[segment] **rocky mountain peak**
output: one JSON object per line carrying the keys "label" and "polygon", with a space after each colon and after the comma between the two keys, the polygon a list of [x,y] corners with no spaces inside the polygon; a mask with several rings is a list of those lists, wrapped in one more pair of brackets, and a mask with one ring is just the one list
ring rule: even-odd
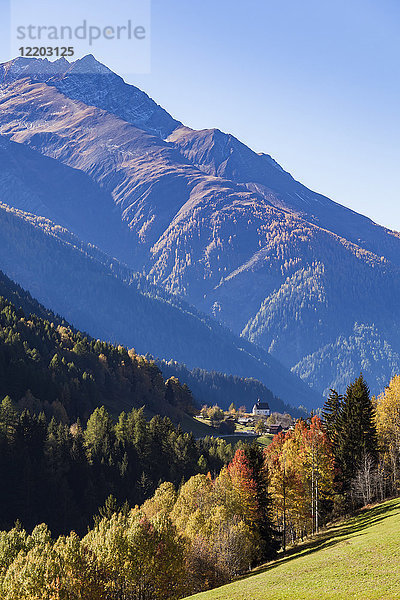
{"label": "rocky mountain peak", "polygon": [[122,78],[96,59],[91,53],[80,59],[70,62],[64,58],[53,61],[46,59],[20,57],[0,65],[0,84],[10,84],[18,79],[29,78],[34,82],[38,82],[53,86],[70,98],[105,110],[138,127],[163,139],[182,124],[138,88],[125,82]]}

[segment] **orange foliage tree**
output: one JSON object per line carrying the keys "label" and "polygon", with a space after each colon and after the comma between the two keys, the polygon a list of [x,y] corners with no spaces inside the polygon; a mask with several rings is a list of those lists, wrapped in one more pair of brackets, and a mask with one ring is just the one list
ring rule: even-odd
{"label": "orange foliage tree", "polygon": [[319,417],[313,417],[309,423],[299,420],[293,430],[275,436],[272,442],[265,450],[265,460],[269,470],[269,489],[276,523],[282,531],[284,547],[288,538],[294,541],[297,537],[312,533],[318,529],[324,514],[323,510],[333,493],[334,464],[331,445]]}

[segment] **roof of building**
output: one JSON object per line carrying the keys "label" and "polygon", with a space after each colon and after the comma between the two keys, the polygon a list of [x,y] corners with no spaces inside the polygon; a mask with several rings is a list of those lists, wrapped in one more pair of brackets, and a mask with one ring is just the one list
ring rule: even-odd
{"label": "roof of building", "polygon": [[262,410],[269,410],[270,408],[268,403],[266,402],[262,402],[258,400],[256,404],[253,406],[257,409]]}
{"label": "roof of building", "polygon": [[281,425],[279,424],[277,425],[270,425],[269,428],[269,432],[272,433],[279,433],[283,429]]}

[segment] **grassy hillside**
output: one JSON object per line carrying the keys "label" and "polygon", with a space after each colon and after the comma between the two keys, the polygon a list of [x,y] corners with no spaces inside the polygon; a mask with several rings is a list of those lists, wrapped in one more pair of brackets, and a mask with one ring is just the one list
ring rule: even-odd
{"label": "grassy hillside", "polygon": [[266,435],[258,437],[257,439],[257,443],[260,445],[264,447],[268,446],[271,442],[274,436],[271,434],[266,434]]}
{"label": "grassy hillside", "polygon": [[289,551],[287,556],[271,563],[250,575],[235,582],[217,589],[190,597],[199,600],[319,600],[340,600],[344,599],[365,600],[393,600],[400,599],[400,574],[398,568],[400,560],[400,542],[398,533],[400,528],[400,499],[395,499],[365,510],[358,516],[339,525],[333,526],[313,540]]}

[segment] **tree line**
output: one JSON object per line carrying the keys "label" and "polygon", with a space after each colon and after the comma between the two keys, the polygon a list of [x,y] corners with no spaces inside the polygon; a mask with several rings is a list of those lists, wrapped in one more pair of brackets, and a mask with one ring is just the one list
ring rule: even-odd
{"label": "tree line", "polygon": [[177,487],[168,481],[159,485],[154,494],[139,507],[119,506],[111,495],[94,520],[93,525],[82,538],[73,532],[54,539],[46,524],[37,525],[30,534],[17,523],[11,530],[0,532],[0,593],[3,600],[84,600],[138,600],[177,599],[195,592],[224,583],[258,563],[274,557],[279,544],[270,523],[266,473],[261,449],[247,447],[237,450],[231,461],[213,478],[210,473],[199,473]]}
{"label": "tree line", "polygon": [[307,420],[298,420],[294,428],[288,432],[278,434],[264,452],[269,472],[269,486],[275,527],[281,532],[283,547],[288,542],[294,542],[316,532],[328,520],[350,514],[359,507],[399,494],[400,480],[400,376],[394,377],[383,393],[377,398],[371,397],[369,387],[361,374],[348,388],[343,396],[332,389],[322,411],[321,418],[316,415]]}
{"label": "tree line", "polygon": [[121,413],[115,421],[104,407],[95,409],[84,426],[79,420],[70,426],[53,418],[48,421],[44,413],[32,414],[26,409],[18,411],[10,398],[6,397],[0,405],[0,478],[2,482],[2,491],[0,495],[0,528],[9,529],[18,519],[28,530],[45,521],[55,534],[66,533],[72,529],[79,533],[85,532],[98,508],[111,493],[120,504],[139,505],[153,494],[160,482],[168,481],[177,486],[197,473],[217,473],[233,458],[234,448],[221,439],[205,438],[197,441],[191,433],[185,433],[167,417],[155,416],[148,422],[142,409]]}

